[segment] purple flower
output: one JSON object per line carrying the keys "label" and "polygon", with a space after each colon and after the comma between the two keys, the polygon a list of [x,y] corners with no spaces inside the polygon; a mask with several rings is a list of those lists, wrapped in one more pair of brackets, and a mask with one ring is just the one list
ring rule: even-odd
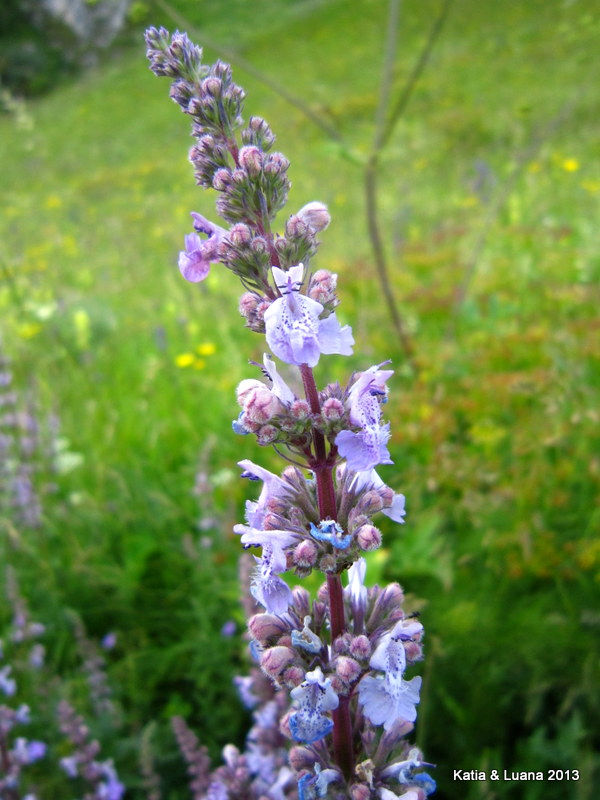
{"label": "purple flower", "polygon": [[366,573],[366,560],[361,557],[355,562],[351,566],[348,571],[348,584],[344,591],[349,598],[355,614],[357,609],[362,609],[362,614],[366,610],[367,600],[367,589],[364,584]]}
{"label": "purple flower", "polygon": [[246,459],[237,463],[244,471],[241,477],[247,477],[251,480],[262,480],[264,485],[257,501],[246,501],[246,519],[249,525],[254,528],[260,528],[267,512],[267,506],[269,499],[289,498],[290,487],[278,476]]}
{"label": "purple flower", "polygon": [[280,548],[275,548],[269,544],[264,544],[262,558],[256,558],[258,569],[255,573],[250,591],[255,599],[266,608],[267,612],[272,614],[281,615],[287,612],[289,605],[293,603],[293,597],[292,592],[288,585],[277,574],[286,570],[286,562],[285,555]]}
{"label": "purple flower", "polygon": [[272,392],[284,405],[288,406],[292,404],[296,398],[294,393],[283,379],[278,373],[275,362],[270,355],[264,354],[263,358],[264,370],[272,382]]}
{"label": "purple flower", "polygon": [[307,772],[298,782],[298,794],[299,800],[313,800],[326,797],[328,793],[328,787],[330,783],[343,780],[341,774],[335,769],[330,768],[323,770],[318,762],[314,766],[315,774],[314,776]]}
{"label": "purple flower", "polygon": [[300,264],[286,272],[276,267],[272,268],[274,281],[283,294],[272,303],[264,314],[267,341],[273,353],[286,363],[314,367],[318,362],[321,354],[338,353],[344,355],[351,355],[354,341],[350,327],[346,325],[341,327],[334,313],[324,319],[319,318],[324,309],[321,304],[298,292],[303,278],[304,266]]}
{"label": "purple flower", "polygon": [[289,721],[290,729],[295,740],[308,743],[313,743],[330,733],[333,728],[333,722],[322,713],[338,707],[339,699],[332,687],[330,679],[325,679],[320,667],[316,667],[314,671],[306,673],[306,680],[291,691],[291,696],[299,705],[298,710],[291,715]]}
{"label": "purple flower", "polygon": [[393,374],[393,370],[379,370],[380,364],[361,373],[350,389],[347,400],[350,422],[362,429],[357,432],[345,430],[340,432],[335,440],[341,456],[345,458],[350,469],[359,472],[370,470],[378,464],[389,464],[393,463],[386,445],[390,437],[389,424],[381,425],[381,407],[380,398],[385,398],[386,393],[385,382]]}
{"label": "purple flower", "polygon": [[[364,489],[368,486],[374,489],[378,490],[387,486],[374,469],[371,469],[364,472],[358,472],[352,481],[351,487],[356,490]],[[405,521],[405,495],[398,493],[394,493],[391,506],[382,508],[382,513],[386,515],[392,520],[403,524]]]}
{"label": "purple flower", "polygon": [[[209,272],[211,262],[217,261],[218,246],[226,231],[195,212],[191,212],[194,220],[194,227],[196,232],[185,236],[185,250],[180,252],[178,264],[182,277],[191,282],[200,282],[206,278]],[[208,234],[208,239],[202,240],[197,232]]]}
{"label": "purple flower", "polygon": [[15,694],[16,690],[16,681],[13,679],[8,677],[12,669],[10,665],[5,665],[0,671],[0,690],[7,696],[11,696]]}
{"label": "purple flower", "polygon": [[403,675],[406,665],[406,653],[401,640],[410,636],[403,630],[406,626],[402,619],[393,629],[382,637],[370,660],[370,665],[373,669],[384,671],[384,677],[365,676],[359,686],[359,701],[367,718],[375,725],[383,725],[387,732],[399,718],[413,723],[416,718],[416,706],[419,702],[419,692],[421,684],[421,677],[417,676],[408,681],[404,680]]}

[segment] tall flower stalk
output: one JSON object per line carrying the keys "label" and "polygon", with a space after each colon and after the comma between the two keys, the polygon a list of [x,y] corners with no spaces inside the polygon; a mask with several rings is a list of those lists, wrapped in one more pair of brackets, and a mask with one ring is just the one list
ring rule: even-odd
{"label": "tall flower stalk", "polygon": [[[436,788],[420,752],[406,741],[416,717],[421,677],[404,678],[407,668],[422,657],[422,624],[402,611],[403,592],[398,584],[366,589],[364,553],[380,547],[382,535],[371,519],[379,512],[402,524],[405,498],[386,485],[374,468],[392,462],[387,447],[390,431],[382,415],[392,371],[382,363],[352,374],[345,387],[333,382],[318,390],[313,371],[324,355],[352,355],[354,343],[351,328],[337,320],[337,275],[311,266],[320,233],[331,223],[327,206],[314,201],[288,217],[282,233],[274,231],[274,219],[287,203],[289,161],[273,148],[276,139],[265,119],[253,115],[246,124],[242,117],[245,93],[234,81],[226,63],[202,64],[202,50],[184,35],[150,27],[146,35],[151,70],[172,80],[171,97],[191,119],[194,144],[189,154],[198,186],[217,191],[216,209],[221,226],[192,211],[193,228],[178,259],[181,275],[193,284],[206,278],[212,264],[220,263],[239,277],[244,290],[238,308],[249,330],[264,335],[269,350],[256,377],[243,380],[236,391],[240,412],[232,427],[238,435],[255,435],[260,445],[273,447],[288,463],[279,476],[248,460],[239,461],[243,477],[263,483],[258,499],[246,502],[246,523],[234,526],[244,549],[260,548],[249,583],[251,651],[256,663],[249,676],[238,679],[239,694],[255,716],[243,753],[228,745],[224,752],[225,765],[212,772],[194,760],[195,798],[330,798],[422,800]],[[327,579],[314,600],[299,584],[292,589],[281,575],[292,570],[300,580],[316,569]],[[288,365],[289,383],[280,373],[276,359]]]}

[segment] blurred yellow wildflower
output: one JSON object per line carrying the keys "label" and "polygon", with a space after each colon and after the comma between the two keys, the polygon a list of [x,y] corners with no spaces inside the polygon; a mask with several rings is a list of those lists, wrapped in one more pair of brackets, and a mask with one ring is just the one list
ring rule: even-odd
{"label": "blurred yellow wildflower", "polygon": [[197,352],[202,356],[206,356],[213,355],[216,351],[216,345],[211,342],[206,342],[201,344],[197,348]]}
{"label": "blurred yellow wildflower", "polygon": [[581,187],[586,191],[594,194],[600,191],[600,181],[596,180],[585,180],[581,182]]}
{"label": "blurred yellow wildflower", "polygon": [[25,323],[19,327],[18,332],[21,337],[25,339],[29,339],[32,338],[38,334],[43,327],[38,323]]}
{"label": "blurred yellow wildflower", "polygon": [[574,172],[578,170],[580,165],[577,159],[573,158],[567,158],[562,161],[562,166],[565,171],[570,172]]}
{"label": "blurred yellow wildflower", "polygon": [[44,202],[44,207],[47,209],[56,209],[61,208],[63,204],[62,200],[59,196],[55,194],[50,194],[52,195],[47,196]]}
{"label": "blurred yellow wildflower", "polygon": [[185,368],[190,366],[194,363],[196,359],[193,353],[183,353],[176,356],[175,361],[176,366],[180,368]]}

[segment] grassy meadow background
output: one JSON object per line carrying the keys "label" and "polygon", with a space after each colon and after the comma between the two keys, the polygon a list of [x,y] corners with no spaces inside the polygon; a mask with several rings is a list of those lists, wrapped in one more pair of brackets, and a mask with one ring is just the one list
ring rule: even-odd
{"label": "grassy meadow background", "polygon": [[[299,97],[339,132],[343,143],[334,141],[273,90],[234,64],[234,77],[247,90],[246,113],[266,116],[291,164],[289,214],[314,198],[328,203],[333,216],[313,265],[338,271],[342,320],[352,324],[357,344],[354,357],[323,359],[317,370],[321,383],[390,358],[396,370],[389,402],[394,466],[380,469],[387,483],[407,495],[407,525],[382,524],[385,548],[371,557],[372,580],[400,580],[427,629],[423,695],[415,738],[436,768],[440,799],[593,798],[600,785],[600,364],[598,217],[600,211],[598,14],[593,1],[531,0],[526,3],[458,0],[382,160],[379,203],[394,292],[413,340],[418,373],[408,367],[379,290],[366,227],[362,165],[373,140],[388,8],[381,0],[178,1],[173,5],[200,33],[207,60],[215,58],[214,42],[230,48]],[[51,414],[60,420],[59,452],[38,462],[34,478],[42,507],[42,524],[30,529],[4,510],[0,556],[13,570],[34,619],[46,625],[47,677],[19,684],[35,711],[31,731],[46,732],[57,695],[67,695],[86,716],[133,798],[146,797],[138,755],[152,753],[165,800],[187,798],[185,771],[168,724],[172,714],[184,715],[216,759],[226,741],[242,741],[247,721],[230,682],[245,666],[237,580],[238,543],[231,530],[253,488],[238,479],[240,457],[276,467],[272,453],[232,434],[236,383],[253,375],[248,359],[261,359],[261,340],[242,327],[235,277],[216,266],[201,287],[182,281],[176,263],[193,209],[214,218],[214,197],[196,188],[187,156],[190,124],[168,97],[168,81],[156,79],[147,68],[141,31],[99,68],[0,119],[0,344],[24,407],[34,408],[42,431]],[[94,718],[73,631],[75,614],[94,642],[114,631],[118,644],[106,657],[117,713]],[[393,96],[399,95],[440,6],[432,0],[410,0],[402,6]],[[453,769],[515,770],[578,769],[582,778],[572,783],[454,783]],[[65,797],[65,781],[47,758],[31,770],[43,799]],[[177,27],[162,9],[145,23]],[[2,599],[0,623],[7,626],[11,611]],[[238,628],[233,638],[220,631],[232,619]]]}

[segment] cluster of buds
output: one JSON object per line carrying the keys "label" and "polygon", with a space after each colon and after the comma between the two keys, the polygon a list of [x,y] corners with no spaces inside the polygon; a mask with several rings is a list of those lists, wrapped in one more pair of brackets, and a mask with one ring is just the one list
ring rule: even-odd
{"label": "cluster of buds", "polygon": [[[310,261],[317,251],[319,234],[331,223],[325,204],[312,202],[288,218],[282,234],[272,231],[273,220],[287,199],[289,161],[272,149],[275,139],[265,120],[253,116],[245,128],[241,117],[244,92],[232,82],[230,67],[219,62],[209,67],[202,65],[202,51],[183,34],[149,28],[146,37],[150,65],[155,74],[174,79],[171,96],[190,117],[196,142],[190,156],[198,185],[217,190],[216,212],[230,227],[223,228],[192,212],[195,232],[187,236],[178,264],[184,277],[193,283],[205,279],[212,263],[220,263],[239,277],[244,289],[238,307],[250,330],[264,335],[270,353],[263,357],[263,380],[248,377],[236,388],[240,412],[232,427],[237,434],[254,434],[261,446],[272,446],[288,463],[279,476],[247,460],[239,461],[244,476],[263,483],[258,499],[246,503],[246,523],[234,526],[244,548],[261,548],[248,589],[254,599],[249,621],[250,651],[256,663],[248,677],[237,680],[245,704],[254,707],[254,724],[243,753],[228,745],[224,752],[225,765],[209,774],[205,764],[200,771],[198,797],[248,797],[254,800],[313,800],[324,796],[339,800],[422,800],[436,788],[421,754],[405,740],[416,719],[421,677],[405,678],[405,671],[422,658],[422,623],[402,610],[403,593],[398,584],[367,589],[365,553],[379,548],[382,536],[372,519],[380,513],[399,523],[404,522],[404,496],[385,484],[375,467],[392,462],[388,448],[391,427],[382,417],[392,370],[384,368],[385,362],[352,374],[346,386],[331,383],[319,392],[312,371],[324,354],[353,355],[354,340],[350,326],[337,320],[337,275],[324,269],[311,272]],[[327,579],[313,600],[302,586],[291,587],[281,575],[290,571],[302,579],[316,569]],[[284,380],[273,357],[284,363],[291,377]],[[188,740],[191,766],[201,761]]]}

